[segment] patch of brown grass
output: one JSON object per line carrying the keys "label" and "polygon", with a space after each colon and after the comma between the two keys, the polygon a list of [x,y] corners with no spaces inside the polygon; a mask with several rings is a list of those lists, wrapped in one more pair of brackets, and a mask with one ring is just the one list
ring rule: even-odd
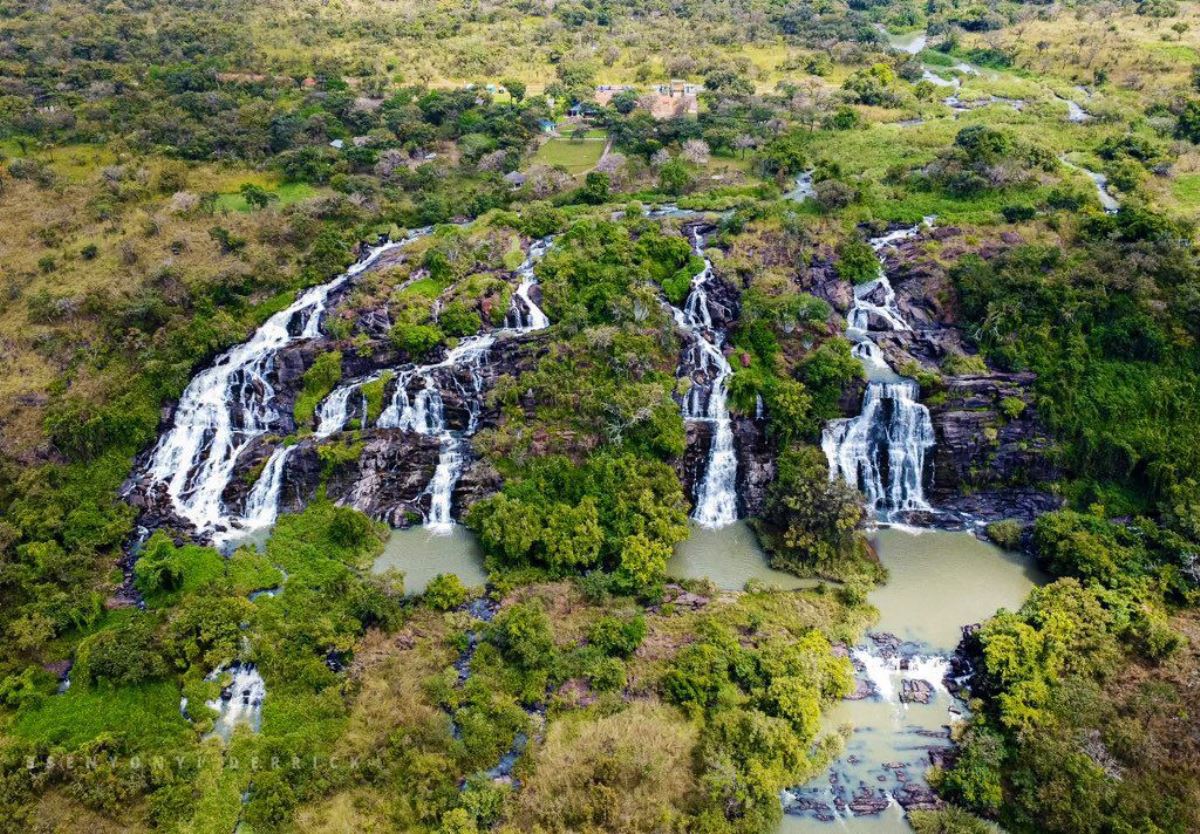
{"label": "patch of brown grass", "polygon": [[529,831],[538,828],[547,832],[626,834],[681,831],[681,817],[696,799],[698,785],[691,766],[699,729],[668,707],[639,702],[612,716],[556,721],[539,747],[514,812],[511,831]]}

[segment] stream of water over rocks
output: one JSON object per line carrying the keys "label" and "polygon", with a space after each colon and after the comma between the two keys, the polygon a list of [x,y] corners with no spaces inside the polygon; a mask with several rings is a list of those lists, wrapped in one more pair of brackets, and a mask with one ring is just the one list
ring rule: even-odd
{"label": "stream of water over rocks", "polygon": [[951,694],[956,685],[951,657],[965,627],[982,621],[1001,608],[1018,608],[1031,589],[1046,579],[1027,557],[1003,551],[966,533],[896,527],[880,529],[874,538],[877,551],[890,576],[888,582],[871,592],[870,599],[882,616],[864,643],[850,651],[859,687],[852,697],[837,704],[823,719],[827,732],[848,724],[853,728],[845,749],[829,769],[808,783],[785,792],[782,834],[828,830],[830,822],[840,830],[887,834],[911,831],[904,819],[904,810],[936,806],[937,802],[924,780],[924,771],[948,755],[950,723],[964,717],[965,706]]}

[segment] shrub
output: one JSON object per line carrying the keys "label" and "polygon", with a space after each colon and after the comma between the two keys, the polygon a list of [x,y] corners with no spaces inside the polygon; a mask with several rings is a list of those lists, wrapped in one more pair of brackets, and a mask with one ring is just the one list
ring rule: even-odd
{"label": "shrub", "polygon": [[525,234],[534,238],[542,238],[561,231],[566,225],[567,221],[566,215],[562,211],[543,201],[534,201],[525,206],[521,215],[519,229]]}
{"label": "shrub", "polygon": [[467,592],[458,576],[454,574],[438,574],[429,581],[423,597],[427,604],[436,610],[447,611],[457,607],[467,599]]}
{"label": "shrub", "polygon": [[149,615],[138,614],[121,626],[105,629],[85,639],[78,645],[72,679],[77,685],[86,686],[98,683],[119,686],[138,684],[163,675],[166,671],[162,650],[155,635],[155,622]]}
{"label": "shrub", "polygon": [[843,242],[838,248],[837,252],[838,258],[836,265],[839,278],[849,281],[856,285],[867,283],[877,279],[880,273],[880,264],[877,256],[871,246],[862,241],[852,239]]}
{"label": "shrub", "polygon": [[396,324],[389,333],[392,342],[398,349],[405,351],[413,360],[419,360],[424,358],[444,341],[444,335],[440,329],[433,325]]}
{"label": "shrub", "polygon": [[1005,519],[989,523],[986,528],[986,534],[991,541],[1000,547],[1009,550],[1015,550],[1019,547],[1023,530],[1021,523],[1013,519]]}
{"label": "shrub", "polygon": [[331,351],[317,356],[313,363],[305,372],[294,406],[294,418],[298,426],[306,426],[310,424],[321,401],[332,392],[342,376],[342,355],[340,351]]}
{"label": "shrub", "polygon": [[845,208],[858,200],[860,195],[858,189],[849,184],[837,179],[826,179],[817,183],[814,188],[816,193],[816,202],[823,211],[828,212]]}
{"label": "shrub", "polygon": [[917,834],[995,834],[999,830],[989,823],[955,806],[948,806],[944,809],[933,811],[912,811],[909,816],[909,821]]}
{"label": "shrub", "polygon": [[150,606],[157,607],[175,602],[182,594],[196,590],[211,582],[223,578],[225,567],[223,558],[213,549],[191,544],[176,547],[164,532],[158,531],[145,545],[134,566],[134,582]]}
{"label": "shrub", "polygon": [[1000,409],[1003,415],[1009,420],[1014,420],[1020,417],[1027,407],[1027,403],[1022,399],[1018,397],[1007,396],[1001,399],[1000,405]]}
{"label": "shrub", "polygon": [[941,369],[946,375],[953,376],[978,375],[987,373],[987,366],[982,356],[975,354],[964,354],[951,352],[942,360]]}
{"label": "shrub", "polygon": [[1013,205],[1004,207],[1001,211],[1002,215],[1007,222],[1012,223],[1016,223],[1031,220],[1036,216],[1037,212],[1034,207],[1028,206]]}
{"label": "shrub", "polygon": [[662,165],[659,171],[659,190],[669,195],[678,196],[686,192],[693,183],[693,178],[686,165],[682,160],[674,159]]}
{"label": "shrub", "polygon": [[555,651],[550,621],[541,603],[535,600],[510,605],[498,614],[486,631],[486,639],[498,648],[506,659],[525,671],[545,668],[552,661]]}
{"label": "shrub", "polygon": [[209,235],[214,241],[218,243],[220,250],[223,254],[238,254],[244,249],[247,243],[246,239],[236,235],[224,227],[218,226],[214,226],[209,231]]}
{"label": "shrub", "polygon": [[610,178],[608,174],[597,171],[593,171],[586,174],[584,186],[579,190],[579,201],[596,205],[606,203],[610,195]]}
{"label": "shrub", "polygon": [[691,290],[693,276],[701,270],[699,268],[693,272],[690,265],[678,270],[671,276],[663,281],[661,285],[665,296],[673,305],[680,307],[684,304]]}
{"label": "shrub", "polygon": [[480,329],[482,323],[478,312],[471,308],[461,301],[456,301],[444,306],[438,317],[438,328],[445,334],[449,336],[463,337],[476,334]]}
{"label": "shrub", "polygon": [[640,644],[646,635],[645,618],[640,613],[629,619],[621,619],[611,616],[603,617],[593,624],[588,633],[588,642],[607,655],[619,657],[630,657]]}

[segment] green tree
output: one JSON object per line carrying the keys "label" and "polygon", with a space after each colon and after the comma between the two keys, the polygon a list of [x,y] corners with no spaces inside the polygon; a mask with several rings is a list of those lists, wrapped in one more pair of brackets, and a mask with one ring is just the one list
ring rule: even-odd
{"label": "green tree", "polygon": [[584,186],[580,189],[579,198],[582,202],[592,204],[602,204],[608,201],[610,194],[610,178],[608,174],[597,171],[593,171],[586,174]]}
{"label": "green tree", "polygon": [[554,655],[554,644],[550,621],[541,603],[535,599],[509,606],[498,614],[486,632],[487,639],[500,650],[506,659],[525,670],[533,670],[543,668],[549,664]]}
{"label": "green tree", "polygon": [[1176,134],[1177,138],[1185,139],[1195,144],[1200,144],[1200,100],[1194,99],[1186,103],[1178,116],[1176,128]]}
{"label": "green tree", "polygon": [[829,478],[828,462],[819,448],[807,445],[794,445],[785,449],[778,459],[776,479],[769,492],[764,523],[760,525],[770,554],[772,566],[800,574],[839,575],[849,570],[876,569],[866,562],[864,546],[856,530],[865,512],[860,494],[839,478]]}
{"label": "green tree", "polygon": [[444,341],[444,335],[436,326],[428,325],[406,324],[401,323],[394,326],[390,332],[390,339],[395,346],[404,351],[416,361],[425,357]]}
{"label": "green tree", "polygon": [[459,577],[454,574],[438,574],[428,582],[424,595],[425,602],[436,610],[448,611],[461,605],[467,599],[467,592]]}
{"label": "green tree", "polygon": [[684,162],[677,158],[664,164],[659,171],[659,188],[662,192],[674,196],[680,196],[691,187],[693,181],[692,176]]}
{"label": "green tree", "polygon": [[527,90],[526,84],[524,82],[514,78],[508,78],[501,82],[502,86],[506,89],[513,99],[518,102],[522,101],[525,97]]}
{"label": "green tree", "polygon": [[838,259],[836,263],[836,267],[839,277],[856,285],[862,284],[878,279],[880,272],[880,265],[877,255],[869,244],[856,239],[848,239],[840,244],[837,251]]}
{"label": "green tree", "polygon": [[248,205],[253,208],[263,209],[272,202],[278,200],[278,194],[267,190],[255,184],[249,183],[245,183],[240,188],[240,193]]}

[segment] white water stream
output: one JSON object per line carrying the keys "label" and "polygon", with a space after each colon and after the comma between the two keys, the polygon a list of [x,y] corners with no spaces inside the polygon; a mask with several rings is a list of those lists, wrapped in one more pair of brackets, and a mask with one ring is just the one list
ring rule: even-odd
{"label": "white water stream", "polygon": [[692,384],[683,402],[683,415],[686,420],[709,423],[713,429],[707,464],[697,487],[693,519],[702,527],[716,529],[730,525],[737,520],[737,501],[736,488],[737,464],[731,418],[729,413],[727,383],[733,371],[723,351],[726,334],[714,326],[709,306],[708,285],[712,277],[712,264],[704,254],[702,237],[697,229],[692,229],[693,252],[704,260],[704,268],[693,277],[691,290],[682,308],[672,307],[676,323],[691,335],[682,366],[690,372]]}
{"label": "white water stream", "polygon": [[1026,556],[1001,551],[967,533],[892,527],[877,530],[874,545],[889,574],[888,582],[870,591],[870,600],[882,614],[870,638],[850,652],[861,687],[855,698],[840,701],[822,716],[822,725],[829,733],[847,724],[853,728],[842,755],[825,771],[805,784],[785,791],[781,799],[787,812],[776,834],[818,834],[840,830],[868,834],[911,834],[902,803],[920,802],[927,787],[923,774],[950,743],[950,726],[965,716],[965,706],[948,691],[949,657],[967,624],[980,621],[1001,608],[1016,609],[1035,585],[1047,580]]}
{"label": "white water stream", "polygon": [[[846,337],[853,343],[852,353],[862,362],[868,379],[860,415],[830,421],[822,435],[822,447],[829,462],[831,477],[840,477],[863,492],[870,510],[882,519],[890,519],[905,511],[930,509],[922,491],[926,452],[936,443],[929,410],[918,401],[919,387],[915,381],[898,376],[888,365],[872,333],[911,331],[896,304],[896,298],[880,257],[879,275],[875,280],[854,288],[854,303],[847,317]],[[872,240],[871,245],[879,254],[890,245],[918,234],[921,225],[902,229]]]}
{"label": "white water stream", "polygon": [[[482,370],[497,335],[485,333],[465,338],[436,363],[399,370],[391,400],[377,422],[377,427],[399,429],[439,438],[440,449],[435,471],[425,491],[431,503],[423,521],[427,530],[440,535],[449,535],[453,530],[453,492],[464,467],[468,439],[478,428],[484,385]],[[525,260],[516,272],[520,281],[500,333],[528,333],[549,327],[549,319],[531,297],[530,292],[536,284],[535,267],[551,246],[553,238],[547,237],[532,244]],[[454,389],[467,411],[467,426],[457,431],[450,429],[446,420],[444,392]],[[339,404],[349,395],[338,389],[327,398],[332,412],[344,414],[346,410]],[[363,380],[345,386],[357,390],[363,384]],[[422,387],[414,394],[409,389],[418,384]]]}
{"label": "white water stream", "polygon": [[1115,214],[1120,210],[1121,204],[1119,200],[1108,191],[1108,179],[1106,175],[1086,168],[1071,162],[1065,157],[1060,157],[1060,161],[1068,167],[1085,173],[1092,181],[1097,193],[1097,197],[1104,211],[1109,214]]}
{"label": "white water stream", "polygon": [[[266,696],[265,682],[253,663],[236,663],[231,666],[217,668],[205,678],[209,681],[218,681],[227,673],[231,679],[215,699],[204,702],[206,706],[218,713],[209,735],[218,737],[228,744],[238,724],[245,724],[254,732],[258,732],[261,726],[263,702]],[[188,710],[188,700],[185,696],[180,703],[180,713],[184,718],[191,720]]]}
{"label": "white water stream", "polygon": [[[295,342],[319,337],[321,320],[331,294],[377,261],[386,252],[406,245],[429,231],[421,229],[398,241],[391,241],[372,248],[367,256],[331,281],[303,292],[291,305],[270,317],[247,341],[221,354],[212,365],[196,375],[187,386],[177,406],[172,427],[160,437],[143,472],[154,482],[163,483],[176,513],[219,544],[234,534],[235,528],[247,526],[274,514],[260,506],[250,508],[255,515],[244,519],[226,507],[222,497],[239,457],[257,438],[283,425],[283,416],[277,411],[272,379],[277,351]],[[284,452],[264,472],[281,473]]]}
{"label": "white water stream", "polygon": [[[281,349],[300,340],[319,338],[321,319],[332,293],[375,263],[386,252],[407,245],[430,231],[422,228],[403,239],[373,247],[365,258],[331,281],[303,292],[288,308],[270,317],[246,342],[230,349],[192,379],[180,399],[172,427],[161,436],[142,473],[152,482],[163,484],[175,512],[219,546],[275,523],[288,459],[294,447],[278,447],[271,453],[240,512],[226,505],[222,496],[234,473],[239,457],[256,440],[272,431],[287,431],[288,419],[277,407],[273,383],[275,357]],[[393,398],[377,424],[439,437],[441,448],[435,473],[427,489],[431,505],[426,521],[431,530],[448,531],[451,522],[451,497],[463,465],[465,440],[477,427],[483,386],[480,369],[496,336],[483,333],[463,340],[436,364],[406,368],[399,373]],[[503,331],[523,334],[547,327],[550,322],[529,294],[536,284],[534,266],[551,244],[550,237],[534,243],[517,273],[520,280]],[[361,386],[380,377],[376,373],[340,386],[319,406],[316,436],[323,439],[344,429],[357,409],[360,425],[366,426],[367,408]],[[461,433],[447,429],[440,385],[454,385],[468,410],[469,423]],[[410,401],[408,385],[420,379],[424,386]]]}
{"label": "white water stream", "polygon": [[314,436],[324,438],[343,430],[352,418],[352,410],[357,407],[359,415],[359,427],[365,427],[368,417],[368,408],[366,396],[361,390],[364,385],[378,380],[382,374],[375,373],[341,386],[332,392],[321,404],[317,415],[318,423]]}

